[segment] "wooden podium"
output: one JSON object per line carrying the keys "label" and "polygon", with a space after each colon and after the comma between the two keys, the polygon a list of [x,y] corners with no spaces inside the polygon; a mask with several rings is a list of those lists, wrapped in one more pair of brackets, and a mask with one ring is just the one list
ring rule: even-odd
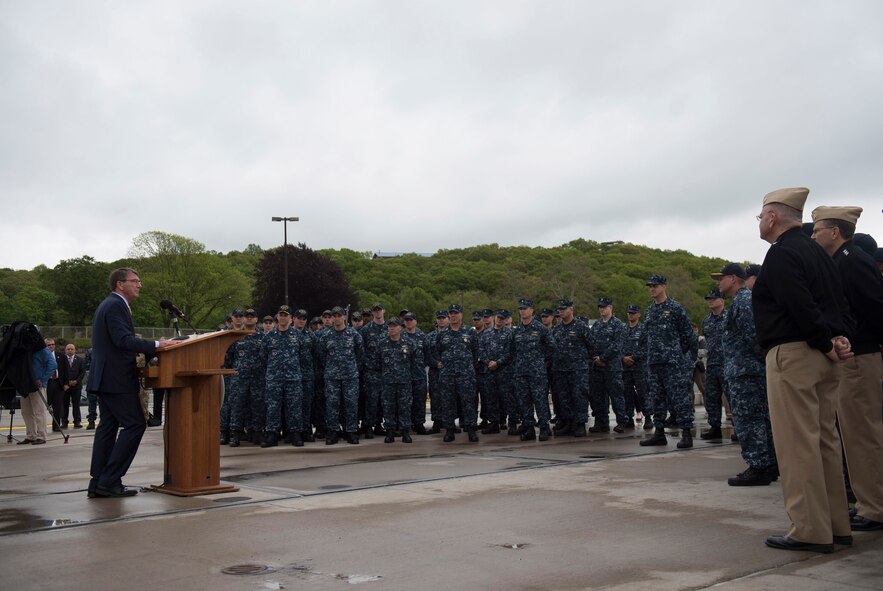
{"label": "wooden podium", "polygon": [[252,331],[240,330],[227,330],[192,336],[155,352],[159,364],[143,368],[139,371],[149,387],[170,389],[166,395],[166,416],[164,424],[164,480],[162,485],[150,486],[152,490],[178,496],[189,496],[213,494],[238,491],[237,487],[220,484],[220,403],[223,392],[222,376],[236,373],[231,369],[220,369],[229,346]]}

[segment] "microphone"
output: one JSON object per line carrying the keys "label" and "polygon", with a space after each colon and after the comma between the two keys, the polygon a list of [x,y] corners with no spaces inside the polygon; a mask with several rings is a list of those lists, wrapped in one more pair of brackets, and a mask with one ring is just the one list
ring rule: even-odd
{"label": "microphone", "polygon": [[179,318],[186,320],[184,313],[178,308],[169,300],[161,300],[160,305],[161,309],[168,310],[172,314]]}

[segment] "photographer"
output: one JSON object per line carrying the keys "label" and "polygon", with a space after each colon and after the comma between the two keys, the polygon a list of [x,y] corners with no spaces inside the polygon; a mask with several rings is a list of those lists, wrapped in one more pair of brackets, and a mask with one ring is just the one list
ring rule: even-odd
{"label": "photographer", "polygon": [[36,389],[30,392],[22,393],[21,407],[22,415],[26,428],[26,437],[16,445],[30,444],[37,445],[46,443],[47,433],[47,421],[45,397],[46,393],[46,386],[50,378],[57,369],[56,358],[47,346],[32,355],[32,368]]}

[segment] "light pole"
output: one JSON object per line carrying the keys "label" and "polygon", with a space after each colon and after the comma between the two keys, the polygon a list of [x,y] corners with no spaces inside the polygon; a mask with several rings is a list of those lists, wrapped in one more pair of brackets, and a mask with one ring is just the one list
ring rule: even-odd
{"label": "light pole", "polygon": [[288,264],[287,241],[287,224],[289,221],[294,222],[298,222],[300,217],[282,217],[274,216],[270,219],[275,222],[283,222],[284,230],[284,248],[283,252],[284,262],[284,297],[285,305],[289,305],[288,274]]}

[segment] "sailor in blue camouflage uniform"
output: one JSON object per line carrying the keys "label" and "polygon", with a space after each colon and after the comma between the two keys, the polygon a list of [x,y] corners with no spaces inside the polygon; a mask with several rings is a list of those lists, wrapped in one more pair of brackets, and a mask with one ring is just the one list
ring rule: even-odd
{"label": "sailor in blue camouflage uniform", "polygon": [[411,372],[411,396],[410,415],[412,428],[416,434],[427,434],[424,424],[426,419],[427,377],[426,368],[427,364],[426,335],[417,325],[416,313],[408,311],[403,317],[404,327],[402,336],[411,340],[414,351],[414,357]]}
{"label": "sailor in blue camouflage uniform", "polygon": [[547,364],[551,361],[554,351],[554,343],[550,330],[534,317],[533,301],[524,297],[519,302],[519,311],[520,321],[513,331],[513,369],[515,380],[515,393],[523,426],[521,436],[522,441],[535,440],[537,436],[535,427],[539,426],[539,441],[547,441],[552,435],[549,425],[551,419],[548,394]]}
{"label": "sailor in blue camouflage uniform", "polygon": [[724,381],[724,371],[723,334],[727,313],[724,306],[723,296],[718,289],[714,288],[705,296],[710,312],[702,321],[701,330],[706,342],[707,355],[706,366],[704,401],[710,429],[701,435],[702,440],[718,440],[722,438],[721,424],[723,407],[723,398],[726,392]]}
{"label": "sailor in blue camouflage uniform", "polygon": [[301,371],[301,379],[303,394],[302,414],[303,418],[303,429],[301,433],[303,441],[314,443],[315,439],[312,428],[313,406],[315,401],[316,337],[307,327],[308,317],[307,311],[303,309],[297,309],[293,316],[293,322],[295,329],[303,336],[299,356],[299,360]]}
{"label": "sailor in blue camouflage uniform", "polygon": [[[482,323],[482,329],[478,334],[479,362],[477,372],[478,388],[480,396],[481,415],[484,420],[479,426],[482,434],[495,434],[500,433],[501,407],[495,379],[495,373],[489,369],[488,363],[491,359],[490,354],[494,337],[494,329],[492,321],[495,313],[488,308],[480,312]],[[491,322],[486,321],[491,318]]]}
{"label": "sailor in blue camouflage uniform", "polygon": [[257,315],[254,309],[246,308],[244,329],[254,331],[237,341],[233,354],[232,367],[238,372],[231,381],[230,428],[229,446],[234,447],[240,446],[240,434],[247,425],[253,443],[259,443],[265,429],[266,410],[264,404],[265,368],[262,364],[261,350],[262,332],[256,329]]}
{"label": "sailor in blue camouflage uniform", "polygon": [[440,360],[435,355],[435,343],[440,334],[449,328],[449,316],[447,310],[437,310],[436,315],[436,329],[427,334],[425,345],[428,370],[428,390],[430,401],[430,410],[432,426],[427,433],[432,434],[439,433],[443,422],[442,405],[440,401],[439,384],[439,373],[438,364]]}
{"label": "sailor in blue camouflage uniform", "polygon": [[464,415],[465,428],[470,442],[478,442],[478,436],[476,432],[477,422],[475,375],[475,367],[478,360],[478,339],[474,330],[462,324],[463,314],[462,306],[458,304],[451,304],[448,309],[449,323],[448,329],[438,333],[432,344],[433,350],[432,357],[439,371],[438,384],[443,426],[446,430],[443,441],[450,442],[455,440],[455,422],[458,400]]}
{"label": "sailor in blue camouflage uniform", "polygon": [[718,281],[720,291],[733,298],[726,316],[722,338],[725,380],[736,430],[743,457],[749,468],[727,481],[732,486],[757,486],[768,485],[779,476],[770,421],[767,394],[765,356],[757,341],[751,292],[746,285],[746,271],[737,263],[729,263],[719,272],[711,276]]}
{"label": "sailor in blue camouflage uniform", "polygon": [[644,421],[644,429],[652,429],[652,408],[649,402],[646,385],[646,377],[645,352],[641,345],[644,326],[640,321],[641,308],[634,304],[629,304],[627,310],[628,321],[622,352],[624,396],[627,416],[633,417],[637,411]]}
{"label": "sailor in blue camouflage uniform", "polygon": [[411,387],[412,373],[415,362],[415,351],[413,339],[402,336],[402,321],[397,317],[393,317],[387,322],[388,336],[380,341],[376,349],[376,365],[380,367],[382,378],[382,403],[385,422],[385,443],[393,443],[397,432],[401,433],[402,443],[411,443],[410,431],[411,425],[411,408],[412,398]]}
{"label": "sailor in blue camouflage uniform", "polygon": [[591,325],[590,331],[594,353],[591,371],[590,400],[595,421],[589,431],[594,433],[601,432],[609,432],[609,410],[612,405],[616,420],[615,432],[623,433],[626,428],[634,425],[625,411],[624,388],[622,377],[622,365],[621,352],[627,329],[625,323],[613,315],[612,299],[608,297],[600,297],[598,303],[600,318]]}
{"label": "sailor in blue camouflage uniform", "polygon": [[365,403],[363,431],[366,439],[372,439],[374,426],[378,419],[382,389],[382,380],[379,368],[376,364],[376,350],[381,340],[387,337],[387,325],[385,319],[385,311],[383,305],[379,302],[375,302],[371,309],[372,317],[359,331],[363,340],[365,352],[365,359],[363,372]]}
{"label": "sailor in blue camouflage uniform", "polygon": [[347,326],[344,309],[338,305],[331,310],[333,324],[328,331],[322,332],[318,345],[320,365],[324,368],[324,375],[326,406],[326,446],[338,443],[339,420],[342,413],[344,435],[347,443],[359,444],[358,430],[359,367],[362,363],[364,355],[363,339],[355,329]]}
{"label": "sailor in blue camouflage uniform", "polygon": [[262,339],[262,360],[266,370],[266,380],[265,395],[267,411],[265,429],[265,437],[260,447],[271,447],[277,445],[283,409],[292,444],[297,447],[302,447],[303,416],[302,412],[303,400],[302,379],[299,358],[302,345],[303,335],[292,326],[291,308],[283,304],[277,311],[277,326]]}
{"label": "sailor in blue camouflage uniform", "polygon": [[496,312],[494,329],[485,336],[486,340],[484,354],[488,369],[493,381],[493,392],[496,396],[493,403],[498,410],[500,425],[500,429],[508,429],[508,435],[518,435],[519,410],[514,392],[512,362],[512,329],[506,324],[512,313],[505,309],[501,309]]}
{"label": "sailor in blue camouflage uniform", "polygon": [[485,332],[485,327],[482,310],[476,310],[472,312],[472,327],[478,341],[479,351],[479,360],[475,368],[476,378],[476,400],[478,416],[482,420],[477,427],[483,431],[490,425],[487,414],[489,403],[488,399],[490,396],[489,386],[491,379],[486,366],[486,361],[481,358],[481,344],[482,336]]}
{"label": "sailor in blue camouflage uniform", "polygon": [[698,351],[698,341],[685,310],[681,304],[667,296],[667,277],[655,274],[646,281],[652,301],[647,310],[643,338],[646,342],[648,373],[648,387],[652,402],[655,431],[652,436],[639,442],[641,446],[667,445],[664,427],[667,409],[671,408],[675,411],[681,432],[681,439],[676,446],[681,449],[692,447],[693,407],[692,394],[690,387],[692,364],[685,366],[685,359],[696,359]]}
{"label": "sailor in blue camouflage uniform", "polygon": [[[234,375],[224,375],[222,380],[224,385],[224,397],[221,404],[220,413],[220,441],[221,445],[225,445],[229,444],[230,432],[230,407],[232,390],[231,386],[233,381]],[[242,329],[244,322],[244,312],[238,308],[233,308],[225,326],[224,330],[237,330]],[[233,369],[233,362],[238,341],[230,345],[225,353],[222,369]]]}
{"label": "sailor in blue camouflage uniform", "polygon": [[553,327],[552,334],[555,340],[555,352],[552,366],[555,376],[554,381],[559,391],[556,412],[559,422],[554,431],[556,436],[572,435],[576,437],[586,437],[586,424],[588,420],[588,384],[589,360],[594,358],[590,328],[585,322],[574,317],[573,300],[560,299],[558,305],[561,322]]}

